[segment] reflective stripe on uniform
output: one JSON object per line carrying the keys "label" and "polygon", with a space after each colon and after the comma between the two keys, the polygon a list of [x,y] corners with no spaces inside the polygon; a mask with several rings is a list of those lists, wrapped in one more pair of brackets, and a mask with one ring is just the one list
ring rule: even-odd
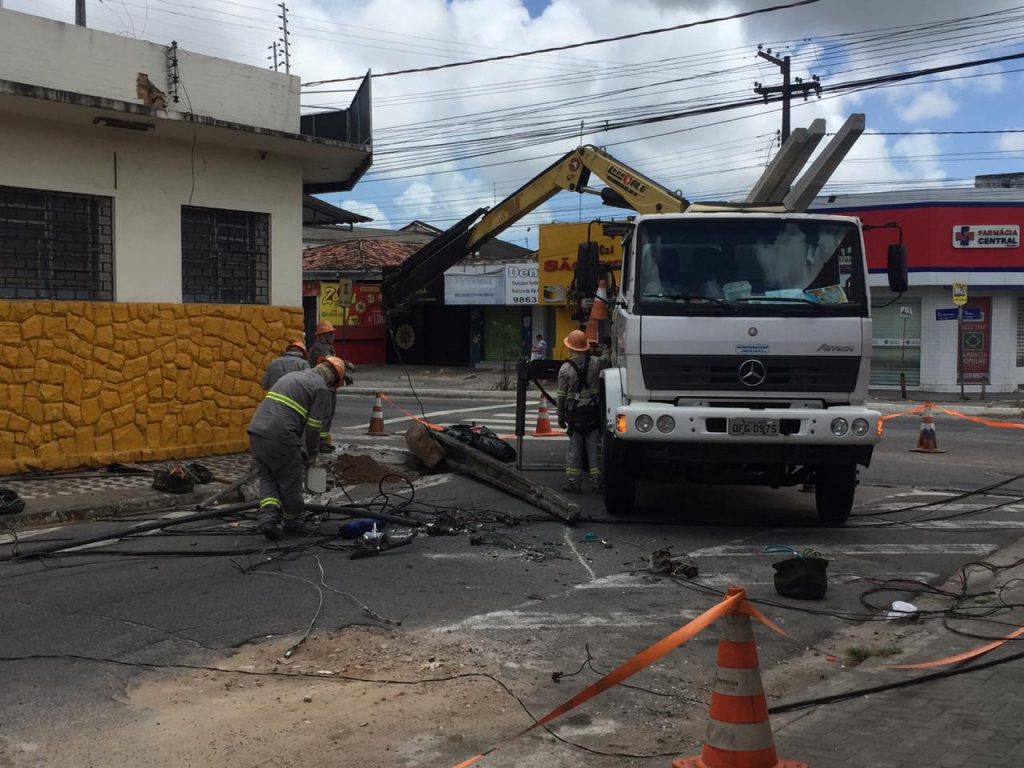
{"label": "reflective stripe on uniform", "polygon": [[316,419],[311,417],[307,419],[307,425],[312,427],[318,429],[323,426],[322,420]]}
{"label": "reflective stripe on uniform", "polygon": [[266,395],[266,399],[269,399],[279,403],[295,411],[305,420],[308,416],[308,410],[295,400],[287,396],[280,393],[271,391]]}
{"label": "reflective stripe on uniform", "polygon": [[261,509],[267,506],[273,506],[282,507],[281,503],[279,499],[274,497],[266,497],[261,500],[259,505],[260,509]]}

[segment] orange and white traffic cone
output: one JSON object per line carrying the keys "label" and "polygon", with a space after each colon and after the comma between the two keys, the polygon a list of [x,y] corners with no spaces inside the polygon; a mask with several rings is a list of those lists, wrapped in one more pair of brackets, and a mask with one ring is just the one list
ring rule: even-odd
{"label": "orange and white traffic cone", "polygon": [[924,409],[916,447],[910,450],[914,452],[935,453],[944,453],[945,451],[938,448],[937,443],[937,437],[934,418],[932,412],[933,403],[927,401],[924,405]]}
{"label": "orange and white traffic cone", "polygon": [[[778,758],[770,726],[766,699],[760,676],[758,657],[750,618],[746,613],[732,612],[720,619],[722,631],[717,657],[717,674],[710,705],[710,720],[702,752],[697,756],[676,759],[672,763],[673,768],[807,768],[807,764]],[[729,590],[729,596],[744,591],[736,586]]]}
{"label": "orange and white traffic cone", "polygon": [[375,403],[372,412],[368,430],[365,434],[372,435],[382,435],[386,434],[384,427],[382,400],[382,394],[377,392]]}
{"label": "orange and white traffic cone", "polygon": [[558,434],[552,428],[548,411],[546,398],[542,398],[539,407],[535,430],[531,436],[550,436]]}

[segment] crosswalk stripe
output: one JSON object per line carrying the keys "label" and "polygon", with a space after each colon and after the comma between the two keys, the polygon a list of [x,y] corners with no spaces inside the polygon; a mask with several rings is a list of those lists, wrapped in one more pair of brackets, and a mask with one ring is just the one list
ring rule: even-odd
{"label": "crosswalk stripe", "polygon": [[[838,549],[834,544],[824,543],[799,544],[795,547],[799,550],[811,549],[824,553],[830,558],[841,556],[862,556],[881,555],[885,556],[927,554],[987,554],[998,549],[998,545],[985,543],[950,543],[936,544],[847,544]],[[695,550],[689,553],[691,557],[739,557],[777,555],[779,553],[766,553],[763,546],[724,545]]]}

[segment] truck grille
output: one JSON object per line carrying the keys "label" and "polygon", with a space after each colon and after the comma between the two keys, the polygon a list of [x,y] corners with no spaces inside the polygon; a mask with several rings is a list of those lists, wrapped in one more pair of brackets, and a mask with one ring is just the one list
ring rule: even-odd
{"label": "truck grille", "polygon": [[[641,363],[645,384],[651,390],[689,391],[792,392],[849,392],[855,388],[860,366],[860,358],[856,356],[828,357],[801,356],[765,356],[641,355]],[[740,379],[740,367],[751,359],[763,365],[763,382],[751,385]],[[756,375],[746,380],[755,381],[761,377]]]}

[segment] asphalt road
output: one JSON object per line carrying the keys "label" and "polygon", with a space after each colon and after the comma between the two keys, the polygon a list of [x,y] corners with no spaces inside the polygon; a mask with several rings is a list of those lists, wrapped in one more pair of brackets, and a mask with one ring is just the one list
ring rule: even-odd
{"label": "asphalt road", "polygon": [[[10,743],[60,737],[61,730],[92,726],[98,717],[117,720],[126,682],[139,668],[86,661],[82,657],[157,664],[214,660],[228,649],[273,635],[295,635],[358,623],[380,625],[361,606],[406,628],[479,635],[514,646],[533,642],[541,668],[564,671],[580,665],[586,645],[607,669],[709,607],[730,584],[743,584],[752,597],[773,602],[765,608],[799,643],[772,642],[761,645],[762,668],[776,666],[809,646],[823,644],[848,622],[812,611],[866,616],[863,593],[878,580],[897,578],[942,582],[964,564],[1017,541],[1024,525],[1024,480],[981,493],[969,493],[1020,474],[1022,433],[943,418],[937,424],[942,454],[911,453],[920,423],[911,417],[890,421],[872,466],[862,473],[854,515],[843,529],[818,526],[812,496],[797,489],[719,488],[652,483],[643,487],[639,513],[627,519],[610,519],[599,498],[584,494],[582,521],[569,528],[540,511],[467,478],[450,475],[421,477],[414,493],[396,487],[388,501],[461,516],[479,536],[420,536],[412,545],[377,557],[351,561],[334,540],[289,553],[266,547],[248,519],[193,524],[40,560],[0,562],[0,731]],[[830,560],[827,600],[812,604],[779,599],[772,586],[771,545],[814,549]],[[337,443],[402,446],[401,432],[411,423],[390,404],[385,410],[389,438],[367,437],[366,399],[341,398],[334,431]],[[506,435],[512,431],[513,406],[460,399],[422,401],[428,420],[447,424],[476,420]],[[691,558],[701,573],[692,583],[657,578],[646,572],[651,552],[664,548]],[[94,522],[39,533],[21,539],[18,551],[124,529],[124,522]],[[529,438],[523,451],[527,465],[559,466],[566,442],[557,438]],[[692,654],[712,656],[717,637],[709,635],[694,643]],[[557,486],[563,478],[557,469],[529,472],[539,482]],[[901,594],[871,595],[870,603],[881,608]],[[371,500],[377,489],[352,488],[355,500]],[[418,412],[416,401],[402,399],[396,405]],[[327,521],[323,531],[333,533],[339,522]],[[0,546],[0,556],[13,552],[9,544]]]}

